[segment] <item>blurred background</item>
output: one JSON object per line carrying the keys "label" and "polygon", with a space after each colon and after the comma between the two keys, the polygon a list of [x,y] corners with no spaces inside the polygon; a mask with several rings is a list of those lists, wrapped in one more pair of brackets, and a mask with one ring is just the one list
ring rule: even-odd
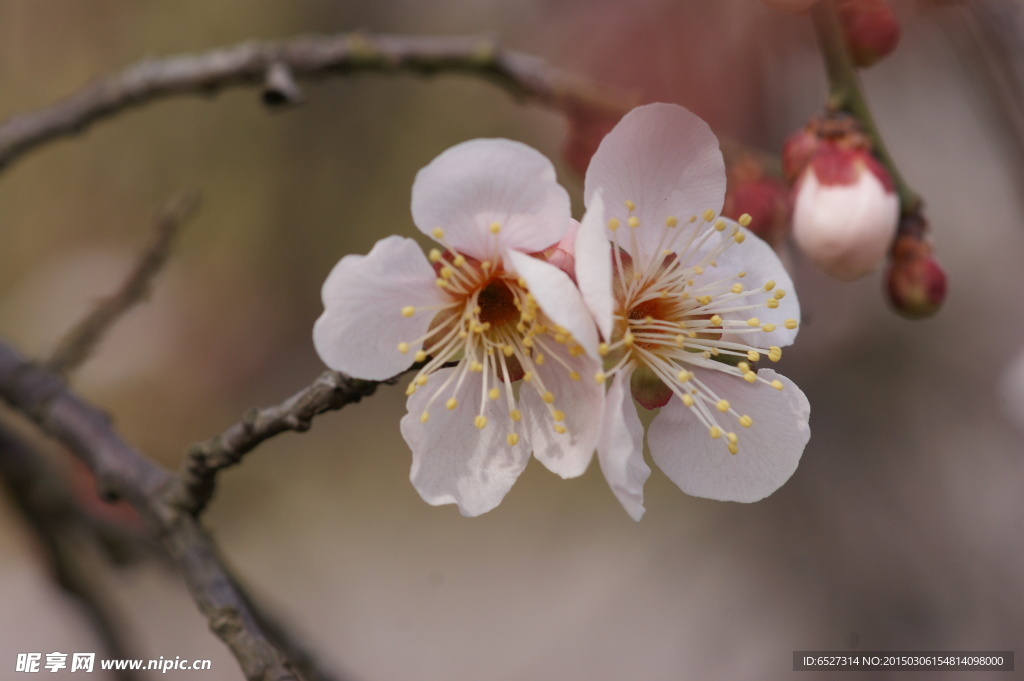
{"label": "blurred background", "polygon": [[[1024,344],[1020,158],[977,68],[951,34],[950,9],[897,1],[904,36],[897,52],[863,75],[882,133],[907,179],[924,197],[951,288],[944,310],[933,320],[909,323],[885,308],[879,273],[848,286],[826,279],[794,253],[789,257],[806,318],[799,338],[780,366],[810,398],[812,437],[796,475],[771,498],[750,506],[688,498],[656,470],[647,485],[647,516],[636,524],[621,510],[595,465],[580,479],[563,482],[534,461],[499,508],[475,520],[423,502],[407,479],[411,457],[398,431],[406,397],[398,387],[318,420],[310,433],[280,435],[224,475],[206,523],[249,586],[344,678],[355,681],[777,679],[816,677],[791,671],[793,650],[1024,650],[1023,370],[1010,371]],[[518,104],[489,83],[460,77],[364,76],[305,83],[306,105],[268,113],[254,89],[164,100],[99,123],[81,136],[49,144],[6,169],[0,178],[0,335],[41,357],[92,304],[114,288],[149,235],[152,210],[186,187],[199,187],[205,198],[150,299],[115,329],[73,381],[82,394],[112,413],[124,437],[167,467],[177,468],[188,445],[222,431],[251,407],[278,403],[323,371],[310,339],[322,281],[341,255],[367,252],[385,234],[417,235],[408,215],[415,172],[448,146],[474,137],[508,137],[528,143],[553,158],[579,212],[582,181],[558,153],[568,128],[558,113]],[[754,0],[596,0],[325,0],[277,1],[4,0],[0,5],[0,118],[50,104],[90,80],[146,57],[210,49],[249,40],[351,30],[439,35],[495,32],[505,45],[634,93],[641,101],[675,101],[706,117],[718,134],[777,153],[784,137],[819,110],[826,88],[808,20],[773,12]],[[99,652],[99,644],[82,613],[50,581],[37,538],[6,499],[0,499],[0,677],[11,678],[17,652]],[[214,670],[149,677],[242,679],[236,663],[199,615],[175,573],[145,564],[106,577],[140,658],[211,658]],[[843,678],[906,679],[910,673],[846,673]],[[963,672],[927,673],[929,679],[966,678]],[[73,475],[67,456],[53,448],[54,459]]]}

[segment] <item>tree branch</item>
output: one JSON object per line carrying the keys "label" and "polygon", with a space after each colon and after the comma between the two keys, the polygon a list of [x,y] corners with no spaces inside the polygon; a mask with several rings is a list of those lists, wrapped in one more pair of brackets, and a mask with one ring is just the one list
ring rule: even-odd
{"label": "tree branch", "polygon": [[118,290],[110,297],[102,301],[63,338],[47,364],[50,369],[61,374],[67,374],[83,362],[113,324],[124,314],[148,295],[153,281],[168,258],[173,241],[184,224],[197,210],[200,199],[198,192],[188,191],[173,199],[158,210],[154,222],[154,233],[150,241],[141,252],[135,266]]}
{"label": "tree branch", "polygon": [[26,362],[8,343],[0,341],[0,397],[27,416],[46,432],[69,448],[94,472],[100,492],[105,496],[123,498],[133,505],[156,532],[182,574],[193,598],[207,619],[212,630],[233,652],[246,678],[252,681],[299,681],[288,663],[259,627],[255,617],[224,567],[210,538],[193,515],[182,512],[170,503],[166,493],[175,477],[142,456],[121,439],[105,415],[72,392],[58,375],[43,367]]}
{"label": "tree branch", "polygon": [[209,95],[231,87],[264,85],[263,100],[269,105],[298,102],[302,96],[293,79],[372,73],[409,73],[424,76],[446,73],[459,73],[489,79],[516,97],[568,112],[591,111],[608,115],[622,115],[629,106],[624,97],[589,81],[552,68],[536,57],[502,49],[494,36],[445,37],[374,35],[364,31],[323,36],[304,36],[276,43],[250,42],[205,53],[147,60],[91,83],[70,96],[46,108],[12,117],[0,126],[0,170],[24,154],[48,141],[79,133],[93,123],[132,107],[170,96],[190,94]]}

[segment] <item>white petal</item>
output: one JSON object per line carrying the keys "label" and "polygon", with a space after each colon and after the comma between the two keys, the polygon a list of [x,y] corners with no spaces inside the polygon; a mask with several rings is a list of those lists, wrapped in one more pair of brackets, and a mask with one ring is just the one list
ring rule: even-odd
{"label": "white petal", "polygon": [[[443,228],[446,242],[463,253],[481,260],[493,258],[504,249],[537,252],[557,243],[566,232],[571,215],[568,193],[556,182],[555,170],[549,160],[530,146],[504,139],[480,139],[466,142],[446,150],[418,173],[413,186],[412,211],[414,221],[419,229],[430,236],[437,227]],[[495,222],[501,227],[498,235],[492,234],[490,228]]]}
{"label": "white petal", "polygon": [[796,385],[769,369],[762,369],[757,374],[769,381],[778,379],[784,386],[782,392],[760,382],[751,384],[720,372],[698,370],[698,378],[722,398],[727,399],[739,415],[749,415],[754,423],[748,428],[741,427],[732,416],[722,415],[720,419],[724,431],[735,431],[738,437],[738,453],[732,456],[727,449],[724,438],[712,439],[707,428],[677,399],[671,400],[655,418],[648,430],[648,442],[654,461],[685,493],[696,496],[725,501],[753,502],[770,495],[792,476],[811,433],[808,424],[810,406],[806,398]]}
{"label": "white petal", "polygon": [[[700,216],[707,210],[719,211],[723,205],[726,183],[724,162],[715,136],[703,120],[681,106],[661,103],[639,107],[628,113],[602,141],[588,168],[585,184],[585,202],[589,209],[596,190],[603,189],[606,218],[618,218],[625,227],[628,216],[626,201],[634,201],[636,209],[633,214],[641,220],[635,232],[642,251],[649,257],[662,234],[667,216],[675,216],[683,224],[693,215]],[[622,245],[630,243],[627,237]]]}
{"label": "white petal", "polygon": [[[740,229],[745,237],[742,243],[733,243],[715,259],[717,267],[708,267],[702,275],[694,278],[698,286],[703,282],[716,281],[729,274],[746,273],[744,277],[736,280],[748,291],[760,289],[758,293],[742,299],[743,304],[762,304],[782,292],[784,296],[778,300],[779,306],[774,309],[763,306],[750,310],[723,314],[723,318],[745,320],[756,316],[762,323],[772,323],[777,327],[771,332],[743,336],[737,340],[761,347],[777,346],[782,347],[793,344],[799,329],[787,329],[783,323],[789,319],[800,320],[800,305],[791,277],[776,253],[769,245],[750,231],[727,219],[728,228],[723,232],[722,239],[733,239],[730,235],[735,227]],[[764,291],[764,285],[771,280],[775,284],[771,291]],[[712,237],[709,244],[716,238]]]}
{"label": "white petal", "polygon": [[[413,362],[413,355],[423,344],[412,346],[411,342],[426,332],[436,312],[419,308],[447,301],[447,297],[434,283],[436,275],[417,243],[411,239],[392,236],[378,242],[367,256],[347,255],[332,269],[321,290],[325,310],[314,326],[313,338],[318,354],[327,366],[355,377],[370,380],[385,380],[407,368]],[[410,343],[409,353],[403,354],[397,349],[400,342]],[[402,309],[412,305],[417,311],[410,317],[403,316]]]}
{"label": "white petal", "polygon": [[645,512],[643,501],[643,487],[651,472],[643,458],[643,428],[640,422],[631,396],[629,384],[629,372],[624,371],[616,374],[606,396],[601,433],[598,445],[598,457],[601,469],[612,490],[629,515],[638,522]]}
{"label": "white petal", "polygon": [[612,280],[611,246],[605,235],[605,222],[602,192],[598,190],[595,194],[578,230],[575,246],[577,284],[585,302],[596,322],[598,329],[605,340],[609,340],[612,332],[614,303]]}
{"label": "white petal", "polygon": [[530,292],[536,299],[540,307],[553,322],[567,330],[589,355],[597,358],[597,331],[579,290],[566,273],[555,266],[534,257],[515,251],[507,251],[505,255],[506,264],[525,281]]}
{"label": "white petal", "polygon": [[[537,389],[537,380],[521,384],[520,399],[524,420],[535,457],[550,470],[564,478],[572,478],[583,474],[589,465],[599,438],[605,388],[592,379],[600,367],[597,361],[586,356],[572,357],[559,345],[544,351],[547,358],[544,364],[536,368],[542,386],[556,397],[550,406],[543,401]],[[553,355],[557,355],[578,373],[579,379],[573,381],[568,371]],[[558,423],[554,420],[551,408],[564,412],[564,420]],[[556,422],[565,427],[567,432],[561,434],[555,431]]]}
{"label": "white petal", "polygon": [[489,422],[482,430],[475,426],[474,419],[479,413],[482,391],[481,374],[467,376],[457,397],[459,404],[454,410],[447,410],[445,403],[453,394],[450,387],[429,407],[429,421],[421,423],[421,416],[429,399],[455,369],[450,367],[432,374],[427,385],[420,387],[407,401],[408,414],[401,420],[401,433],[414,453],[410,479],[424,500],[433,505],[456,503],[464,516],[476,516],[495,508],[505,496],[528,463],[531,450],[524,437],[516,446],[510,446],[506,439],[511,430],[508,404],[503,395],[497,400],[486,399],[483,414]]}

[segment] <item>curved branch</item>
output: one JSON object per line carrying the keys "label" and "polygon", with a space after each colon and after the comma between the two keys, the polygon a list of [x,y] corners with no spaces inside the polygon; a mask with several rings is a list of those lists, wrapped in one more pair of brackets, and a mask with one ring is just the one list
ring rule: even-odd
{"label": "curved branch", "polygon": [[304,36],[276,43],[250,42],[205,53],[146,60],[91,83],[70,96],[46,108],[12,117],[0,125],[0,170],[24,154],[49,141],[81,132],[93,123],[127,109],[166,97],[189,94],[209,95],[231,87],[264,85],[263,101],[269,105],[295,103],[302,98],[293,80],[364,73],[410,73],[423,76],[445,73],[458,73],[490,79],[514,96],[568,112],[588,111],[622,115],[628,106],[624,98],[589,81],[554,69],[538,58],[502,49],[493,36],[445,37],[373,35],[364,31],[322,36]]}

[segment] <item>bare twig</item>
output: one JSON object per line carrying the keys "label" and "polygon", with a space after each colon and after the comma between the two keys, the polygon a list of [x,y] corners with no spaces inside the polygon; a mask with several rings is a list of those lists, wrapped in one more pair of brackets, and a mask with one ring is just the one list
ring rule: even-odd
{"label": "bare twig", "polygon": [[[513,96],[565,111],[589,111],[622,115],[631,102],[621,95],[548,66],[538,58],[502,49],[493,36],[445,37],[373,35],[365,31],[324,36],[304,36],[277,43],[250,42],[197,55],[184,55],[144,61],[113,75],[95,81],[65,99],[46,108],[12,117],[0,126],[0,169],[5,167],[25,153],[49,141],[81,132],[94,122],[139,105],[165,97],[188,94],[211,94],[230,87],[258,86],[281,81],[283,75],[299,80],[331,75],[342,76],[365,72],[388,73],[410,73],[423,76],[445,73],[458,73],[486,78],[509,91]],[[269,95],[271,104],[281,103],[279,90]],[[295,101],[298,92],[289,85],[288,100]]]}
{"label": "bare twig", "polygon": [[43,430],[73,451],[94,472],[100,492],[106,496],[123,498],[135,507],[154,529],[183,576],[195,602],[206,617],[212,630],[233,652],[246,678],[255,681],[298,681],[297,677],[280,651],[271,643],[259,626],[255,617],[224,567],[210,538],[193,515],[182,512],[168,501],[167,491],[175,477],[128,446],[111,426],[106,415],[84,401],[68,388],[59,375],[43,367],[26,361],[8,343],[0,342],[0,397],[27,416]]}
{"label": "bare twig", "polygon": [[150,241],[141,252],[133,269],[117,291],[102,301],[64,337],[46,365],[56,373],[67,374],[83,362],[108,330],[121,316],[147,296],[153,280],[168,258],[173,241],[182,226],[195,212],[199,204],[199,194],[195,191],[187,191],[166,204],[157,212],[154,222],[154,233]]}
{"label": "bare twig", "polygon": [[[243,456],[267,439],[285,431],[304,431],[310,429],[313,417],[328,411],[337,410],[370,395],[377,389],[378,382],[358,380],[336,372],[323,372],[312,384],[276,406],[251,410],[242,420],[219,435],[190,448],[175,488],[170,495],[176,505],[192,514],[198,514],[205,508],[213,493],[216,475],[221,469],[237,464]],[[391,379],[385,383],[393,383],[398,379]]]}

